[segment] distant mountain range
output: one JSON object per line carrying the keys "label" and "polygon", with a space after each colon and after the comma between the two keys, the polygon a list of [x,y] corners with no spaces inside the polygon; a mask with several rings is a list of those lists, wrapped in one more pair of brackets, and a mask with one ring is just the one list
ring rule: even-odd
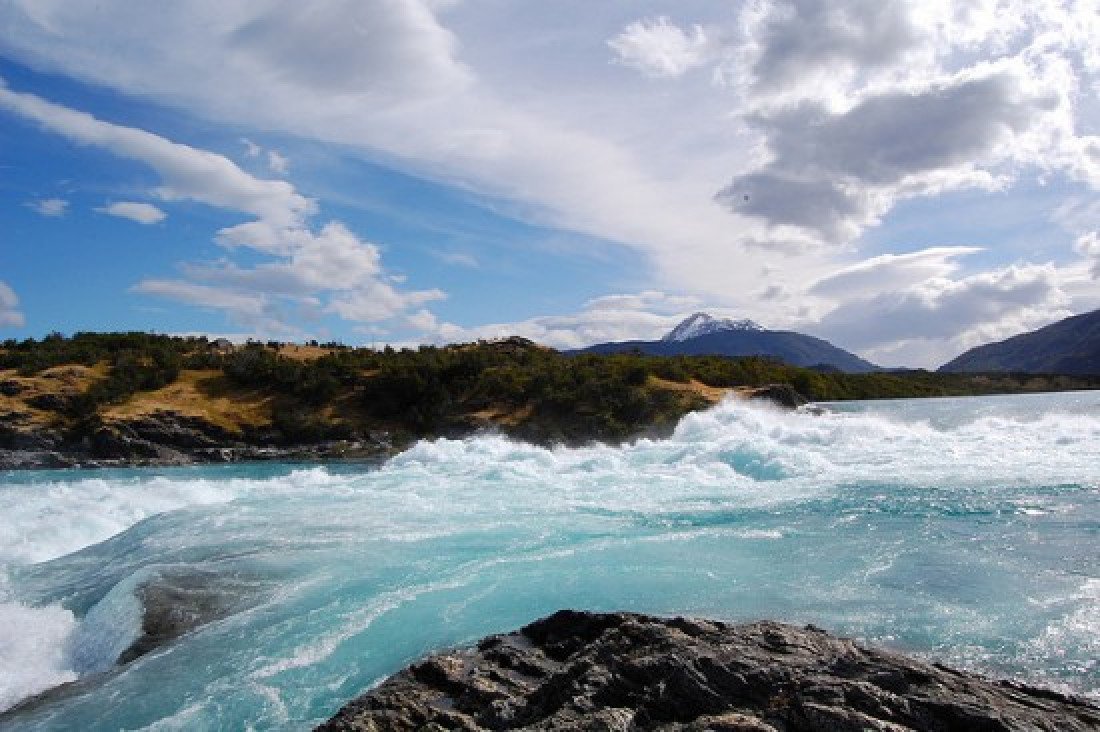
{"label": "distant mountain range", "polygon": [[1057,374],[1100,374],[1100,310],[1089,313],[1070,317],[1037,330],[971,349],[941,367],[941,372],[1015,372]]}
{"label": "distant mountain range", "polygon": [[767,330],[750,320],[735,320],[715,318],[705,313],[696,313],[684,320],[661,339],[656,341],[629,341],[597,344],[575,352],[580,353],[613,353],[635,350],[654,355],[717,355],[729,357],[767,356],[795,366],[853,373],[862,373],[881,370],[877,366],[821,339],[795,332]]}

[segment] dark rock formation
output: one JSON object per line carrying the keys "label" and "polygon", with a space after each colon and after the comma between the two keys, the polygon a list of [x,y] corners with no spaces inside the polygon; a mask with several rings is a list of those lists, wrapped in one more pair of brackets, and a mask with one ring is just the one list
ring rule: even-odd
{"label": "dark rock formation", "polygon": [[742,393],[749,399],[769,401],[780,406],[792,409],[808,404],[809,400],[788,384],[771,384],[747,390]]}
{"label": "dark rock formation", "polygon": [[255,597],[266,589],[261,579],[193,570],[162,575],[140,587],[136,593],[143,609],[141,636],[119,656],[117,663],[125,664],[203,626],[230,616],[254,604]]}
{"label": "dark rock formation", "polygon": [[382,460],[407,446],[408,442],[386,431],[373,431],[348,439],[319,441],[302,444],[283,444],[276,434],[267,434],[261,427],[244,434],[236,434],[203,419],[166,410],[125,420],[102,421],[97,419],[77,429],[64,430],[56,425],[37,427],[28,424],[25,414],[0,412],[0,470],[184,465],[194,463],[214,463],[281,460],[292,461],[346,460],[373,462]]}
{"label": "dark rock formation", "polygon": [[319,729],[327,732],[429,730],[618,730],[763,732],[830,731],[842,732],[928,730],[947,732],[1100,731],[1100,709],[1073,698],[1012,683],[991,681],[889,652],[864,648],[811,627],[801,629],[768,621],[738,626],[703,620],[663,619],[631,614],[597,614],[563,611],[510,634],[489,637],[472,649],[444,653],[415,664],[348,705]]}

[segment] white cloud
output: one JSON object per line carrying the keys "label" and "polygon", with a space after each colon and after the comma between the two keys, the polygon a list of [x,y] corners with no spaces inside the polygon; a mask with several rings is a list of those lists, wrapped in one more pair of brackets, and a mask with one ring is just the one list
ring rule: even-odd
{"label": "white cloud", "polygon": [[[685,89],[659,100],[638,89],[636,98],[660,106],[645,116],[606,93],[603,82],[623,75],[608,62],[606,39],[623,28],[631,9],[618,9],[606,35],[598,35],[555,7],[426,3],[419,0],[390,0],[368,3],[335,0],[303,7],[292,3],[223,5],[197,0],[157,13],[134,9],[118,0],[104,0],[95,11],[52,0],[12,2],[8,22],[0,31],[0,42],[8,53],[42,67],[156,99],[214,119],[333,142],[415,173],[522,204],[512,210],[539,224],[563,227],[634,246],[675,279],[685,241],[698,250],[691,274],[715,290],[728,288],[730,276],[696,264],[711,254],[735,247],[741,231],[754,227],[723,210],[710,199],[744,154],[722,98]],[[567,42],[546,47],[563,54],[581,44],[599,67],[597,73],[565,79],[548,94],[542,80],[523,77],[526,72],[544,76],[564,67],[546,63],[518,33],[546,22],[546,32]],[[502,32],[489,38],[458,36],[465,17],[495,13]],[[506,59],[486,58],[515,41],[517,54]],[[668,132],[695,127],[690,138]],[[701,99],[710,107],[704,115],[695,106]]]}
{"label": "white cloud", "polygon": [[474,254],[464,251],[451,251],[449,252],[439,252],[435,255],[445,263],[472,269],[476,269],[480,267],[480,263],[478,259]]}
{"label": "white cloud", "polygon": [[904,59],[920,40],[910,16],[911,4],[900,0],[852,0],[826,3],[815,0],[789,0],[747,4],[742,14],[742,22],[746,27],[748,40],[737,59],[746,65],[754,94],[789,94],[809,89],[820,90],[823,83],[832,84],[868,70],[888,67]]}
{"label": "white cloud", "polygon": [[703,300],[696,296],[671,294],[655,290],[647,290],[640,293],[607,295],[592,299],[585,303],[585,310],[632,311],[646,311],[663,314],[671,314],[680,313],[701,306]]}
{"label": "white cloud", "polygon": [[67,213],[69,202],[65,200],[57,198],[51,198],[27,203],[26,205],[33,210],[43,216],[56,218],[64,216]]}
{"label": "white cloud", "polygon": [[1023,93],[1019,81],[1009,71],[996,71],[983,76],[963,75],[947,83],[909,92],[897,91],[871,96],[842,114],[832,114],[820,103],[809,102],[752,117],[752,122],[766,134],[773,157],[767,165],[737,178],[719,194],[719,200],[739,212],[764,219],[774,226],[790,225],[815,232],[828,242],[847,242],[889,208],[897,197],[995,182],[993,178],[973,175],[975,168],[1000,162],[1006,141],[1032,127],[1046,111],[1048,100]]}
{"label": "white cloud", "polygon": [[565,350],[585,347],[596,343],[635,340],[655,340],[661,338],[691,313],[702,308],[715,316],[737,318],[740,313],[720,307],[704,307],[698,298],[650,290],[637,293],[609,295],[587,301],[580,310],[569,314],[538,316],[520,321],[465,327],[442,321],[425,310],[404,321],[406,326],[418,332],[409,342],[439,343],[501,338],[517,334],[544,345]]}
{"label": "white cloud", "polygon": [[[92,116],[0,87],[0,106],[28,118],[77,143],[98,145],[116,154],[150,165],[162,178],[154,193],[166,200],[190,200],[255,216],[255,220],[220,230],[215,240],[227,247],[245,247],[276,259],[243,269],[230,261],[184,267],[188,280],[149,280],[138,284],[133,291],[223,310],[232,318],[272,334],[299,332],[284,321],[298,313],[328,312],[353,321],[384,320],[445,295],[437,290],[401,292],[386,281],[377,246],[360,239],[340,222],[331,221],[314,232],[307,220],[316,210],[315,202],[299,194],[289,182],[257,179],[221,155],[176,143],[139,129],[112,124]],[[138,203],[114,203],[103,211],[149,224],[164,216],[155,206]]]}
{"label": "white cloud", "polygon": [[630,23],[619,35],[608,41],[608,45],[615,51],[620,62],[653,77],[677,77],[707,61],[708,41],[704,29],[698,25],[693,25],[689,32],[671,23],[667,17],[661,16],[654,19],[646,19]]}
{"label": "white cloud", "polygon": [[[933,276],[900,289],[849,298],[816,321],[813,332],[843,347],[853,349],[886,365],[936,366],[969,347],[1036,327],[1069,314],[1070,299],[1062,289],[1062,274],[1052,265],[1013,266],[960,278]],[[902,353],[910,360],[902,364],[894,360]]]}
{"label": "white cloud", "polygon": [[102,147],[119,156],[148,164],[161,178],[161,184],[153,192],[165,201],[189,200],[246,213],[281,226],[294,226],[315,211],[315,202],[298,194],[288,182],[257,179],[223,156],[171,141],[146,131],[105,122],[86,113],[60,106],[34,96],[0,87],[0,107],[41,124],[48,129],[77,143]]}
{"label": "white cloud", "polygon": [[1100,233],[1094,231],[1083,235],[1078,238],[1075,243],[1075,250],[1087,259],[1091,261],[1091,270],[1093,277],[1100,279]]}
{"label": "white cloud", "polygon": [[289,171],[290,164],[289,159],[278,152],[270,149],[267,153],[268,168],[274,173],[281,175],[286,175]]}
{"label": "white cloud", "polygon": [[163,221],[167,216],[163,211],[154,205],[142,202],[114,202],[98,210],[113,216],[124,218],[143,224],[150,225]]}
{"label": "white cloud", "polygon": [[0,327],[23,327],[25,324],[25,318],[23,313],[19,309],[19,298],[11,287],[4,282],[0,280]]}
{"label": "white cloud", "polygon": [[859,297],[885,292],[896,292],[932,279],[943,279],[958,270],[957,258],[982,251],[975,247],[937,247],[904,254],[889,254],[871,258],[832,273],[812,284],[807,291],[811,295],[842,298]]}

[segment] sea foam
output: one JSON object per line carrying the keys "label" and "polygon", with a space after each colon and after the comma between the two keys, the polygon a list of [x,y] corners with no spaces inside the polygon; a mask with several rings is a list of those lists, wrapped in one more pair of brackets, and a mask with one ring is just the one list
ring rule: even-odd
{"label": "sea foam", "polygon": [[[194,469],[33,475],[0,483],[0,563],[10,580],[0,596],[0,700],[4,704],[78,676],[94,682],[87,690],[11,720],[11,729],[110,729],[186,725],[211,728],[298,729],[316,723],[361,689],[428,651],[515,627],[561,607],[711,615],[732,620],[770,617],[824,627],[990,673],[1035,680],[1089,695],[1100,691],[1095,639],[1100,636],[1100,565],[1095,544],[1100,526],[1100,394],[831,404],[816,415],[733,401],[685,417],[669,437],[574,448],[533,446],[496,435],[422,441],[379,467],[215,466]],[[181,574],[195,579],[169,588],[225,608],[131,665],[98,677],[141,632],[140,588]],[[117,701],[107,710],[99,703],[104,693]]]}

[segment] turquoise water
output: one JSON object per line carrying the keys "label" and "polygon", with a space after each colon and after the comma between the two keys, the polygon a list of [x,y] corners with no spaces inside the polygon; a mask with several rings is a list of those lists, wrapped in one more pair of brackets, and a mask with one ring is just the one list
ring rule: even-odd
{"label": "turquoise water", "polygon": [[[546,450],[493,437],[422,443],[380,467],[271,465],[0,474],[0,709],[67,681],[78,681],[1,720],[0,729],[103,730],[308,729],[364,689],[427,652],[511,629],[562,607],[701,615],[734,620],[769,618],[806,623],[982,672],[1100,696],[1100,392],[1053,395],[836,404],[820,417],[731,402],[685,419],[671,438],[611,447]],[[151,588],[203,596],[208,620],[183,637],[121,667],[114,662],[139,634],[142,595]]]}

